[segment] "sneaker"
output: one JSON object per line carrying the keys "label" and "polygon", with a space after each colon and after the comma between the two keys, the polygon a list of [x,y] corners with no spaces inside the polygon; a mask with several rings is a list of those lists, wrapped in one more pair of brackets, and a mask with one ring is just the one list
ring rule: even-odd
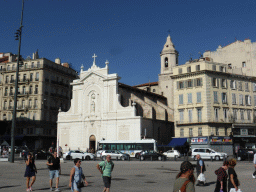
{"label": "sneaker", "polygon": [[53,188],[50,188],[50,191],[53,191]]}
{"label": "sneaker", "polygon": [[55,191],[60,191],[60,189],[58,188],[56,188]]}
{"label": "sneaker", "polygon": [[32,187],[29,187],[29,190],[32,191]]}
{"label": "sneaker", "polygon": [[255,179],[256,178],[253,174],[252,177],[253,178]]}
{"label": "sneaker", "polygon": [[30,189],[29,188],[25,191],[30,192]]}

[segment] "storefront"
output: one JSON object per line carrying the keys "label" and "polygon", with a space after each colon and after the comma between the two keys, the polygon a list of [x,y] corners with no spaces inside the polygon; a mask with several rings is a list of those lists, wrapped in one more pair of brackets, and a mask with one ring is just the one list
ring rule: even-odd
{"label": "storefront", "polygon": [[191,148],[210,148],[216,151],[220,152],[224,152],[228,154],[229,156],[232,155],[233,155],[233,141],[231,137],[217,137],[212,136],[208,137],[194,137],[190,139],[190,144]]}

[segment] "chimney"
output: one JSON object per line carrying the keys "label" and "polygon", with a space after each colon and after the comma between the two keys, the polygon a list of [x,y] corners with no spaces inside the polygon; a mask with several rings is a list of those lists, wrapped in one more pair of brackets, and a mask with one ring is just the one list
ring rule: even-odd
{"label": "chimney", "polygon": [[55,61],[55,63],[60,65],[61,63],[61,62],[60,58],[56,58]]}
{"label": "chimney", "polygon": [[69,64],[67,63],[63,63],[63,67],[69,68]]}

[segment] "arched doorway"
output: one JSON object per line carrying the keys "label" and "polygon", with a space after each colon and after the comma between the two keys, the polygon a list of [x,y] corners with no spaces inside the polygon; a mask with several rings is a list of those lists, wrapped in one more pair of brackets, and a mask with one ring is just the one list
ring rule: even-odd
{"label": "arched doorway", "polygon": [[95,145],[96,141],[95,143],[96,139],[97,138],[93,135],[91,135],[89,139],[89,149],[91,152],[95,152],[95,147],[96,149]]}

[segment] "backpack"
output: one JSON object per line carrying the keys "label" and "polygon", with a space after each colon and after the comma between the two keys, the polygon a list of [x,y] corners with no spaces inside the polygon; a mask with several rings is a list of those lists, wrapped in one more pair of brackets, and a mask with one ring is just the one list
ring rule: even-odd
{"label": "backpack", "polygon": [[186,186],[190,181],[191,180],[186,180],[180,189],[179,192],[186,192]]}

